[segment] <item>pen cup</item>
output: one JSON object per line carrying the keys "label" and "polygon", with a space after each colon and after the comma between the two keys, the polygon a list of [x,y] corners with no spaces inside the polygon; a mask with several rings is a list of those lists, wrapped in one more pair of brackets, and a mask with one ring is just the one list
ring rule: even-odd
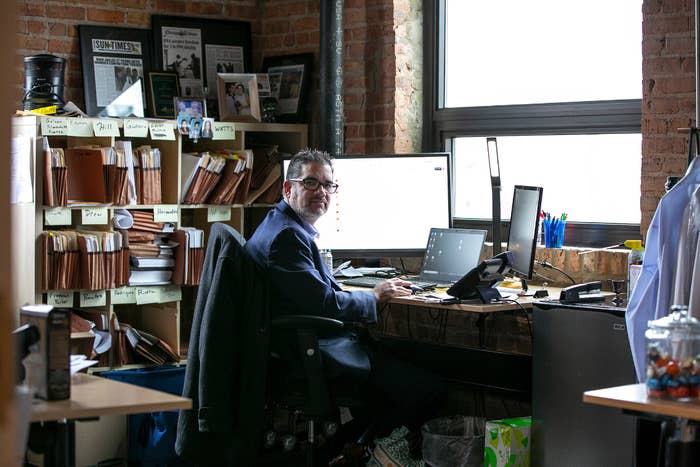
{"label": "pen cup", "polygon": [[566,222],[561,220],[544,219],[543,223],[544,239],[546,249],[547,248],[559,248],[563,246]]}
{"label": "pen cup", "polygon": [[554,247],[557,248],[561,248],[563,245],[565,232],[566,222],[561,220],[557,222],[555,230]]}

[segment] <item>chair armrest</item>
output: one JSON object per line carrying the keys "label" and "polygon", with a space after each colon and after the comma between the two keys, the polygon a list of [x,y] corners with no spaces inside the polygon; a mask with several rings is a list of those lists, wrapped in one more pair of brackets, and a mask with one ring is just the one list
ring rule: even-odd
{"label": "chair armrest", "polygon": [[346,324],[339,320],[311,315],[288,315],[271,319],[271,324],[273,328],[296,329],[329,330],[341,330],[345,328]]}

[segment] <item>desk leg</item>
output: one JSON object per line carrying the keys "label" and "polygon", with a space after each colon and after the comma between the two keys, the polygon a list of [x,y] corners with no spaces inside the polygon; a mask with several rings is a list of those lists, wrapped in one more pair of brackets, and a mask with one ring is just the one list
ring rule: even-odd
{"label": "desk leg", "polygon": [[71,467],[75,466],[75,422],[72,420],[65,420],[61,422],[49,422],[53,427],[53,432],[55,437],[44,455],[44,467]]}

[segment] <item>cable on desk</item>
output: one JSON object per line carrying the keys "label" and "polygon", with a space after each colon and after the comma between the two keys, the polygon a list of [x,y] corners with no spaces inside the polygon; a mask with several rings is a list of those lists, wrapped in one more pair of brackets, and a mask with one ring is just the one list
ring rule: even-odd
{"label": "cable on desk", "polygon": [[527,322],[531,342],[531,346],[533,342],[533,332],[531,322],[527,311],[523,306],[522,304],[515,300],[507,299],[502,299],[497,302],[498,303],[503,303],[505,302],[517,304],[521,310],[522,310]]}
{"label": "cable on desk", "polygon": [[570,275],[561,269],[545,261],[535,260],[535,263],[540,265],[545,269],[549,268],[553,269],[567,277],[570,281],[571,279],[572,284],[576,284],[576,282],[574,278]]}

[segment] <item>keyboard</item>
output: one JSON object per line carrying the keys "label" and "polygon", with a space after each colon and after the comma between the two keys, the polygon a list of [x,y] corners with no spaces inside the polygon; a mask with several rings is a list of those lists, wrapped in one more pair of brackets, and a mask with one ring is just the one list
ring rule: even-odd
{"label": "keyboard", "polygon": [[[368,276],[362,276],[360,277],[350,278],[343,281],[343,284],[351,286],[364,287],[372,288],[382,282],[387,280],[387,278]],[[438,285],[435,282],[423,281],[415,279],[403,279],[412,283],[412,284],[425,290],[433,289]]]}

